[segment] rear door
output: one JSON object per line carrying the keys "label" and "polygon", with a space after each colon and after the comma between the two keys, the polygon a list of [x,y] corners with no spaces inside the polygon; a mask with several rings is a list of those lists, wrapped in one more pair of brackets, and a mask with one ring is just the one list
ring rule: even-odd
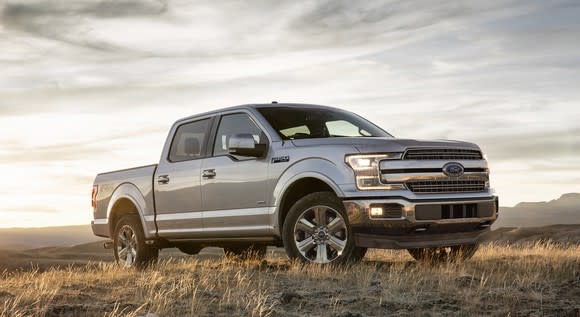
{"label": "rear door", "polygon": [[178,124],[173,130],[173,138],[167,141],[169,148],[164,149],[165,157],[161,158],[160,163],[153,179],[155,191],[156,219],[159,235],[169,238],[194,237],[203,231],[202,218],[201,182],[200,171],[202,160],[208,156],[208,142],[214,118],[205,118]]}
{"label": "rear door", "polygon": [[272,207],[268,208],[268,195],[267,191],[268,179],[269,154],[262,158],[243,157],[230,155],[228,151],[228,142],[230,137],[235,134],[252,134],[256,142],[260,144],[269,144],[269,139],[250,114],[245,112],[222,114],[213,142],[212,156],[202,160],[202,191],[204,216],[204,235],[209,236],[232,237],[270,235],[272,228],[270,217]]}

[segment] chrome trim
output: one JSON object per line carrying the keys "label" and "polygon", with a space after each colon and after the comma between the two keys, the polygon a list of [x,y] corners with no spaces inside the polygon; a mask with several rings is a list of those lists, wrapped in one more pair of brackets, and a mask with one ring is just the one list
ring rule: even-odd
{"label": "chrome trim", "polygon": [[443,181],[454,180],[452,181],[460,180],[489,181],[489,174],[485,173],[475,172],[470,173],[466,173],[462,176],[457,178],[451,178],[445,175],[441,172],[442,173],[428,173],[396,174],[381,174],[381,180],[384,184],[397,183],[404,183],[412,181]]}
{"label": "chrome trim", "polygon": [[[157,221],[172,221],[196,219],[202,219],[217,218],[234,218],[237,216],[267,216],[275,213],[276,209],[275,207],[258,207],[256,208],[237,209],[190,212],[181,213],[161,214],[157,215]],[[172,228],[164,229],[162,233],[185,233],[189,232],[193,233],[210,232],[245,231],[252,230],[261,231],[274,229],[274,225],[270,223],[265,224],[261,224],[241,226],[232,226],[228,225],[223,227],[207,227],[203,223],[203,227],[195,228]],[[149,216],[145,216],[145,221],[154,221],[155,216],[151,215]]]}
{"label": "chrome trim", "polygon": [[399,221],[407,219],[408,218],[403,217],[397,218],[384,218],[374,217],[370,217],[370,215],[369,214],[369,219],[373,220],[390,221]]}
{"label": "chrome trim", "polygon": [[[483,154],[481,150],[474,149],[456,148],[451,148],[443,147],[439,148],[427,147],[423,148],[419,147],[413,147],[405,150],[402,157],[402,160],[409,160],[413,161],[430,160],[455,161],[453,160],[484,160]],[[429,156],[442,157],[446,158],[438,158],[434,159],[432,158],[408,159],[407,156],[411,151],[415,151],[419,152],[422,151],[426,152],[433,151],[433,153],[440,153],[438,154],[428,154],[416,155],[425,157]],[[465,154],[458,154],[462,152]],[[473,158],[467,158],[471,156]],[[450,157],[445,157],[447,155]],[[455,153],[452,151],[456,151]]]}
{"label": "chrome trim", "polygon": [[[198,212],[177,213],[165,214],[158,214],[156,220],[159,221],[169,221],[176,220],[197,219],[201,219],[202,217],[202,212],[200,211]],[[145,217],[146,221],[153,221],[155,220],[155,216],[147,216]]]}
{"label": "chrome trim", "polygon": [[407,182],[406,185],[411,191],[417,194],[438,194],[461,193],[471,193],[484,192],[488,183],[486,180],[451,179],[439,180],[415,180]]}
{"label": "chrome trim", "polygon": [[[257,208],[235,209],[224,210],[204,211],[189,212],[181,213],[161,214],[157,215],[157,221],[176,220],[192,219],[196,219],[214,217],[230,217],[238,215],[248,216],[255,215],[262,215],[271,214],[275,211],[275,207],[259,207]],[[152,215],[150,216],[146,216],[145,220],[149,221],[153,221],[156,217]]]}
{"label": "chrome trim", "polygon": [[109,221],[108,223],[108,218],[101,218],[97,219],[94,219],[93,222],[94,225],[108,225]]}
{"label": "chrome trim", "polygon": [[270,230],[273,228],[270,226],[245,226],[241,227],[214,227],[208,228],[184,229],[168,229],[163,231],[163,233],[200,233],[208,231],[213,232],[225,232],[248,231],[261,231]]}
{"label": "chrome trim", "polygon": [[[475,193],[486,192],[489,188],[489,171],[487,161],[483,160],[462,160],[450,162],[446,160],[402,160],[400,161],[380,161],[379,166],[380,170],[405,170],[411,172],[405,173],[381,173],[380,182],[386,185],[391,184],[404,184],[407,189],[416,194],[422,195],[433,194]],[[412,191],[412,182],[439,182],[441,181],[445,182],[448,181],[476,181],[483,182],[483,189],[471,190],[469,185],[465,185],[466,190],[461,190],[461,185],[454,190],[443,191],[435,190],[438,184],[433,184],[434,191]],[[474,169],[482,169],[486,172],[465,172],[461,177],[450,177],[444,174],[444,167],[451,163],[460,164],[465,170]],[[424,169],[436,169],[440,172],[422,172],[416,173],[411,171]]]}
{"label": "chrome trim", "polygon": [[[423,160],[419,161],[401,160],[381,160],[379,163],[380,170],[395,169],[413,169],[432,168],[436,168],[441,169],[441,174],[443,170],[443,166],[447,163],[451,161],[447,160]],[[484,160],[455,160],[455,162],[462,164],[466,169],[473,168],[488,168],[488,163]]]}
{"label": "chrome trim", "polygon": [[219,218],[220,217],[245,216],[258,215],[264,215],[271,214],[274,207],[257,207],[255,208],[235,209],[223,210],[203,211],[203,218],[215,217]]}

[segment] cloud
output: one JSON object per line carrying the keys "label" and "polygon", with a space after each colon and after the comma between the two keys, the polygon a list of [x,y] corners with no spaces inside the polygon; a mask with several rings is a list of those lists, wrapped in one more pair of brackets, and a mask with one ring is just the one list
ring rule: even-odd
{"label": "cloud", "polygon": [[114,0],[93,1],[69,0],[65,1],[11,2],[4,4],[0,17],[0,21],[5,28],[27,33],[37,36],[60,41],[68,44],[86,47],[97,50],[110,51],[117,51],[123,48],[116,46],[84,36],[82,36],[91,30],[82,26],[85,18],[98,18],[103,19],[137,17],[146,17],[162,15],[167,11],[167,3],[163,0],[154,1],[142,0],[137,1],[125,0],[118,1]]}
{"label": "cloud", "polygon": [[[158,127],[149,127],[135,130],[123,130],[122,132],[110,133],[104,136],[87,139],[81,141],[40,145],[34,144],[23,144],[13,141],[5,143],[0,154],[0,163],[5,163],[18,162],[19,164],[26,163],[36,163],[41,162],[45,163],[53,161],[60,162],[93,159],[104,156],[108,153],[122,147],[122,144],[129,143],[137,138],[149,137],[153,134],[166,133],[166,131]],[[47,140],[40,140],[44,142]]]}
{"label": "cloud", "polygon": [[[579,5],[577,1],[536,2],[503,0],[490,2],[463,1],[434,4],[430,1],[317,1],[303,0],[288,2],[226,0],[222,1],[88,0],[8,0],[0,5],[0,168],[4,174],[24,181],[2,190],[1,204],[18,208],[27,197],[16,196],[20,192],[30,193],[30,211],[41,205],[56,206],[63,211],[85,209],[90,180],[98,172],[156,162],[170,124],[178,118],[226,106],[272,100],[336,105],[360,113],[399,137],[462,139],[479,143],[489,155],[494,172],[493,180],[509,203],[529,199],[529,195],[543,195],[540,200],[576,187],[572,180],[580,178],[575,162],[579,154],[580,84]],[[537,194],[537,186],[554,185]]]}
{"label": "cloud", "polygon": [[[355,2],[344,0],[338,1],[319,1],[301,16],[292,22],[292,27],[311,33],[339,34],[343,32],[362,34],[363,38],[352,38],[351,41],[362,41],[367,37],[395,31],[416,30],[459,16],[470,15],[474,10],[468,6],[443,4],[439,6],[422,10],[417,10],[417,3],[392,1],[373,1]],[[381,33],[372,32],[380,29]]]}
{"label": "cloud", "polygon": [[57,208],[49,208],[48,209],[46,205],[20,205],[16,207],[12,207],[8,210],[3,210],[4,212],[11,213],[15,213],[36,214],[57,213],[61,213],[61,210]]}
{"label": "cloud", "polygon": [[575,158],[580,157],[580,129],[563,130],[543,131],[544,132],[531,131],[524,133],[497,135],[490,137],[484,137],[478,138],[478,142],[486,145],[486,150],[493,159],[504,160],[514,160],[522,162],[530,162],[534,160],[545,160],[550,161],[556,158]]}

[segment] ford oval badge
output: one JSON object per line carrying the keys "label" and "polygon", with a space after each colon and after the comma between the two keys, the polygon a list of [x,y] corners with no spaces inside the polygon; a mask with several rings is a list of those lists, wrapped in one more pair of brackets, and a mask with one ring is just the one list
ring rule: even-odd
{"label": "ford oval badge", "polygon": [[448,163],[443,166],[443,173],[449,177],[453,177],[456,178],[462,176],[464,173],[464,167],[460,163],[453,162],[449,163]]}

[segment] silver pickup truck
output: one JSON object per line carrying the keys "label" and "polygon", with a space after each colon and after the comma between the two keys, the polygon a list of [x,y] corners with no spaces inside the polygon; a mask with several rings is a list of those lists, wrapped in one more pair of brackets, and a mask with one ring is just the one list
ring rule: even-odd
{"label": "silver pickup truck", "polygon": [[490,186],[488,165],[480,148],[472,143],[447,140],[428,141],[396,138],[372,123],[353,113],[334,108],[315,105],[273,103],[244,105],[201,114],[179,120],[171,127],[159,164],[99,174],[95,180],[92,195],[94,217],[92,228],[95,235],[112,239],[105,245],[113,249],[118,264],[128,267],[142,267],[156,260],[160,249],[175,247],[188,254],[196,254],[205,246],[223,247],[227,255],[233,257],[265,257],[267,246],[283,246],[290,258],[319,264],[355,262],[363,258],[368,248],[407,249],[415,259],[468,259],[475,253],[480,236],[489,230],[498,213],[498,200]]}

